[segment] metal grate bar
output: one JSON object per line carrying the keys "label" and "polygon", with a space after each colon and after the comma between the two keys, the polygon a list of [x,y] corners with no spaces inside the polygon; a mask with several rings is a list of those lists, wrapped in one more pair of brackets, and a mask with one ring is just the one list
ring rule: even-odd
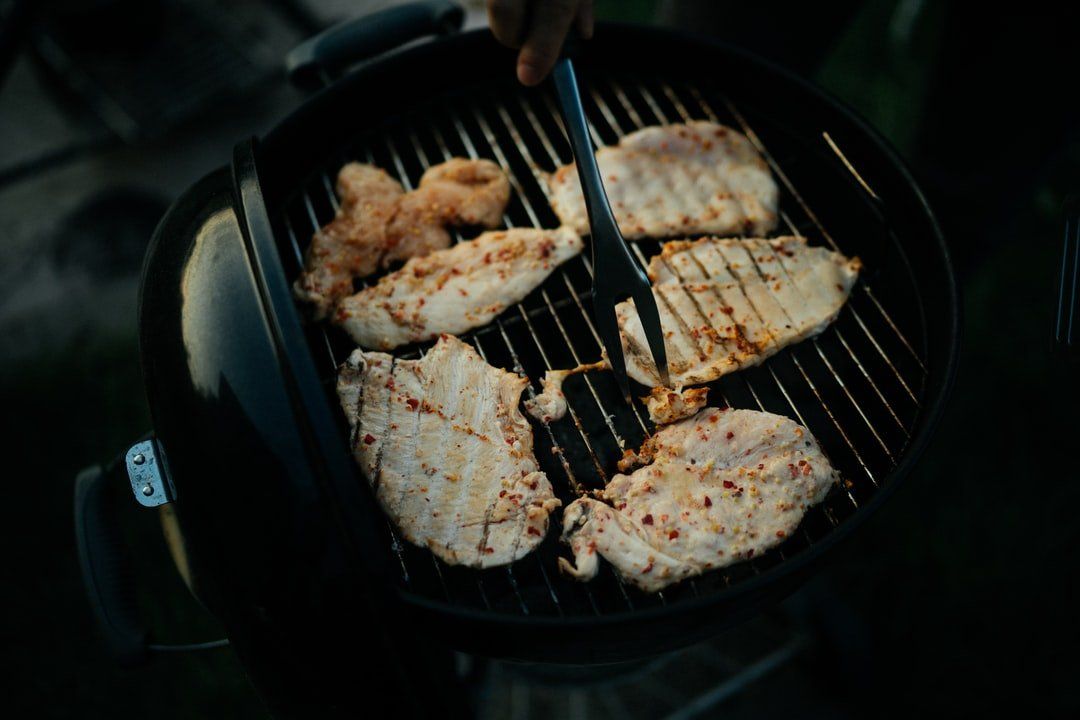
{"label": "metal grate bar", "polygon": [[[844,338],[841,329],[833,323],[827,331],[834,334],[871,388],[880,400],[887,411],[905,437],[909,437],[907,429],[872,377],[865,368],[863,363]],[[814,337],[812,341],[817,352],[862,418],[890,458],[893,459],[893,455],[865,413],[855,400],[824,353],[818,338]],[[618,98],[640,128],[644,124],[619,84],[614,80],[609,81]],[[639,92],[648,104],[655,117],[666,122],[670,121],[648,88],[642,85]],[[672,92],[668,97],[683,121],[689,121],[693,119],[684,106]],[[799,234],[787,214],[782,212],[781,214],[791,234]],[[665,85],[664,90],[670,90]]]}
{"label": "metal grate bar", "polygon": [[[539,226],[538,218],[527,195],[512,170],[509,162],[500,145],[493,135],[486,134],[490,148],[506,170],[513,188],[535,226]],[[587,374],[583,378],[596,405],[620,450],[626,450],[626,442],[614,427],[607,409],[601,400],[591,379]],[[581,364],[581,358],[564,326],[555,313],[546,290],[541,288],[541,294],[576,364]],[[466,146],[471,157],[478,157],[478,153],[457,113],[451,113],[455,128]],[[578,419],[574,416],[576,426],[597,465],[601,480],[606,484],[608,477]],[[546,369],[550,370],[552,367],[544,347],[531,323],[526,321],[532,338],[541,355]],[[633,608],[633,603],[621,579],[616,575],[616,580],[627,603]],[[580,303],[578,306],[582,317],[591,328],[593,323]],[[558,268],[555,272],[561,275],[568,288],[572,291],[569,279],[564,270]],[[479,122],[484,116],[479,112],[475,112],[471,114]],[[507,215],[504,220],[509,227],[513,222]],[[660,600],[664,603],[663,593],[657,593]],[[638,419],[644,430],[645,426],[639,414]],[[580,487],[576,493],[582,494]],[[486,130],[490,134],[490,125]],[[568,408],[571,408],[568,397]]]}
{"label": "metal grate bar", "polygon": [[[873,474],[843,427],[836,419],[832,411],[819,392],[795,354],[791,352],[791,357],[800,373],[843,438],[857,459],[871,481],[876,485],[877,481]],[[611,132],[618,138],[624,134],[614,115],[604,99],[593,89],[590,94],[608,125]],[[637,243],[630,243],[642,264],[647,266],[647,262]],[[669,122],[663,114],[657,116],[657,120],[664,122]],[[641,117],[634,112],[638,122],[642,121]],[[668,301],[660,294],[665,303]],[[625,104],[630,105],[628,98]],[[675,317],[674,309],[670,308]],[[636,129],[645,126],[641,124]],[[626,94],[622,93],[624,99]]]}
{"label": "metal grate bar", "polygon": [[[766,160],[783,184],[824,238],[835,250],[839,251],[839,246],[807,204],[788,177],[740,112],[727,97],[722,98],[728,110],[740,125],[744,133]],[[866,280],[861,277],[858,284],[903,345],[907,348],[924,373],[926,369],[925,363],[899,328],[874,295]],[[893,369],[901,383],[908,391],[914,402],[918,405],[918,400],[870,330],[859,313],[852,307],[852,313],[859,325],[880,353],[887,364]],[[692,86],[688,86],[689,91],[709,118],[716,121],[718,116],[709,103],[698,89]]]}
{"label": "metal grate bar", "polygon": [[[547,568],[561,552],[547,540],[529,557],[505,568],[477,571],[446,565],[424,550],[404,543],[388,518],[387,528],[405,589],[455,603],[523,615],[596,615],[673,602],[706,590],[731,586],[801,552],[853,514],[907,445],[925,378],[925,364],[861,277],[860,303],[846,305],[839,320],[809,342],[793,346],[757,366],[721,378],[709,386],[724,405],[790,414],[806,427],[813,427],[844,476],[868,478],[854,483],[849,480],[805,516],[797,532],[766,554],[687,581],[656,595],[643,594],[623,583],[610,564],[604,562],[599,579],[580,584]],[[409,189],[429,166],[455,156],[491,157],[505,170],[513,192],[503,218],[505,226],[553,227],[558,223],[550,204],[545,173],[572,160],[560,115],[549,93],[508,88],[506,94],[476,94],[447,102],[439,101],[366,130],[338,165],[354,157],[389,170]],[[539,373],[595,359],[603,348],[592,319],[588,286],[594,270],[587,253],[558,267],[541,287],[489,324],[463,335],[486,361],[532,376],[526,396],[535,398]],[[639,399],[631,401],[629,414],[620,410],[622,399],[609,375],[586,375],[566,392],[571,422],[546,424],[537,434],[538,459],[554,481],[562,470],[561,493],[581,496],[609,479],[608,469],[617,453],[634,448],[654,430]],[[648,124],[717,116],[703,92],[689,83],[673,86],[660,77],[625,82],[602,76],[584,96],[593,142],[600,147]],[[288,204],[283,224],[290,250],[282,249],[283,262],[303,266],[301,235],[316,231],[338,208],[332,163],[313,173]],[[837,245],[820,220],[791,181],[803,177],[796,165],[790,178],[735,106],[725,97],[722,104],[773,169],[802,227],[819,233],[835,249]],[[313,326],[306,328],[314,353],[326,355],[324,380],[331,393],[337,366],[348,348],[340,331]],[[640,263],[647,265],[651,240],[629,244]],[[785,209],[779,215],[789,231],[804,235]],[[422,356],[428,344],[407,347],[404,357]],[[850,173],[859,176],[837,147],[833,149]],[[782,155],[786,144],[781,135],[775,147]],[[692,296],[696,309],[707,322],[707,315]],[[431,571],[419,555],[431,557]],[[710,88],[708,98],[724,97]],[[562,518],[552,517],[555,532]]]}
{"label": "metal grate bar", "polygon": [[[847,397],[852,406],[866,424],[867,428],[874,436],[890,461],[894,461],[893,454],[886,442],[881,437],[873,423],[867,418],[866,413],[848,389],[848,384],[842,380],[825,353],[818,338],[814,337],[809,340],[841,390]],[[620,102],[627,111],[638,127],[645,127],[644,123],[618,83],[614,81],[608,81]],[[657,120],[666,123],[671,122],[646,87],[641,86],[638,93],[643,96]],[[896,416],[892,408],[881,394],[873,380],[866,374],[866,379],[873,385],[874,389],[901,428],[905,432],[904,426]],[[854,353],[850,353],[851,358],[855,365],[862,368],[860,360]],[[831,329],[839,336],[841,331],[832,324]],[[605,108],[603,98],[597,97],[597,101]],[[607,110],[606,116],[611,119],[611,113]],[[683,120],[690,120],[689,116],[683,116]],[[792,232],[796,232],[792,227]]]}

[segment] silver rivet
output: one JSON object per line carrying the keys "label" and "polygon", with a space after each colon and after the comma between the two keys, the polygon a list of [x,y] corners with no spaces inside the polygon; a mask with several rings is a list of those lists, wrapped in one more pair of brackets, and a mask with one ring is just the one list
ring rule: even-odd
{"label": "silver rivet", "polygon": [[148,484],[142,488],[142,492],[144,496],[149,496],[154,493],[154,489],[152,485]]}
{"label": "silver rivet", "polygon": [[141,453],[135,455],[132,459],[134,464],[139,465],[144,464],[145,460],[145,456]]}

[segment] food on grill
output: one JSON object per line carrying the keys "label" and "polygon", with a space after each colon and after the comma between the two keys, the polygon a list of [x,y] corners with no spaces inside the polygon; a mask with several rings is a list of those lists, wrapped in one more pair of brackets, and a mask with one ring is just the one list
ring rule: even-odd
{"label": "food on grill", "polygon": [[610,369],[610,364],[604,359],[595,363],[583,364],[570,369],[547,370],[541,380],[542,392],[524,403],[526,410],[532,417],[542,422],[547,423],[563,418],[568,410],[567,402],[561,386],[569,376],[590,371]]}
{"label": "food on grill", "polygon": [[648,464],[629,475],[615,475],[602,492],[603,501],[582,497],[565,508],[562,540],[572,548],[574,564],[560,557],[560,568],[583,581],[596,576],[600,555],[614,566],[622,578],[646,591],[656,591],[681,580],[746,559],[780,543],[794,532],[808,507],[822,501],[838,477],[809,431],[784,417],[760,411],[710,409],[664,428],[646,441],[638,456]]}
{"label": "food on grill", "polygon": [[641,398],[647,409],[651,420],[657,425],[666,425],[691,416],[699,411],[707,402],[708,388],[687,389],[678,391],[662,387],[655,387],[648,395]]}
{"label": "food on grill", "polygon": [[546,536],[549,514],[561,505],[533,454],[531,428],[517,407],[527,379],[490,366],[469,346],[452,336],[445,336],[420,360],[401,360],[380,352],[354,351],[339,372],[337,387],[341,405],[350,422],[353,454],[372,486],[380,505],[408,541],[427,548],[448,563],[484,568],[510,563],[531,551]]}
{"label": "food on grill", "polygon": [[499,167],[491,161],[455,158],[427,170],[416,190],[406,193],[400,184],[381,169],[368,164],[350,163],[342,168],[336,180],[340,206],[333,220],[315,233],[305,258],[305,269],[295,285],[296,296],[313,304],[317,319],[325,317],[338,301],[353,292],[352,281],[393,263],[449,246],[451,238],[445,227],[467,225],[498,226],[509,197],[509,182]]}
{"label": "food on grill", "polygon": [[[698,121],[682,124],[648,127],[624,136],[617,145],[598,149],[596,156],[608,197],[622,234],[628,239],[677,236],[697,233],[762,235],[774,229],[777,223],[778,189],[765,162],[745,136],[723,125]],[[574,164],[559,167],[548,179],[552,205],[560,220],[583,234],[590,232],[584,199]]]}
{"label": "food on grill", "polygon": [[[671,381],[676,387],[707,382],[738,369],[759,364],[782,348],[821,332],[836,318],[858,276],[861,261],[824,248],[808,246],[805,238],[791,236],[772,239],[707,239],[666,242],[661,253],[651,259],[648,270],[653,283],[665,336]],[[628,374],[648,387],[661,384],[632,300],[615,306],[624,347]]]}
{"label": "food on grill", "polygon": [[475,239],[409,261],[400,269],[381,278],[379,282],[340,302],[334,318],[361,347],[387,350],[409,343],[427,340],[444,333],[459,333],[488,323],[507,307],[519,301],[542,282],[557,266],[580,252],[583,242],[573,230],[564,227],[552,230],[521,228],[483,233]]}

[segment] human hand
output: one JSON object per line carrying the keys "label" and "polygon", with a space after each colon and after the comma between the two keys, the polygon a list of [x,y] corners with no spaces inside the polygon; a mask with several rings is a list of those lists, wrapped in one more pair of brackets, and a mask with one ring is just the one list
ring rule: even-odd
{"label": "human hand", "polygon": [[592,0],[486,0],[490,26],[497,40],[504,45],[520,50],[517,59],[517,77],[522,84],[530,86],[540,83],[552,69],[558,58],[565,40],[572,27],[585,39],[592,37],[594,20]]}

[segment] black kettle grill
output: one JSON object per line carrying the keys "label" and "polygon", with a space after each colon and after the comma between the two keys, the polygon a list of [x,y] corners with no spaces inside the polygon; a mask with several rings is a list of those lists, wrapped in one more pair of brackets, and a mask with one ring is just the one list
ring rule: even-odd
{"label": "black kettle grill", "polygon": [[[638,127],[695,118],[719,120],[744,132],[768,160],[782,189],[782,230],[863,258],[866,270],[837,321],[820,336],[713,384],[712,402],[785,414],[810,428],[845,479],[783,545],[756,558],[649,595],[623,584],[609,568],[587,585],[558,575],[558,522],[538,550],[511,566],[480,571],[448,566],[396,537],[350,457],[346,425],[334,398],[334,372],[352,346],[337,330],[303,320],[290,291],[308,239],[336,210],[332,179],[347,160],[371,161],[412,187],[426,167],[452,156],[492,158],[508,172],[513,188],[507,224],[557,226],[539,176],[571,158],[549,87],[527,90],[514,82],[512,55],[483,31],[456,34],[463,13],[449,2],[428,2],[397,8],[332,29],[301,47],[289,58],[294,80],[325,85],[263,138],[240,142],[229,165],[213,171],[179,198],[159,224],[146,257],[140,300],[140,354],[155,431],[109,468],[89,468],[77,480],[76,511],[79,551],[92,602],[113,649],[128,661],[140,658],[151,644],[135,613],[131,580],[103,491],[108,482],[129,482],[137,502],[150,507],[172,503],[196,595],[218,618],[257,688],[276,713],[307,716],[315,708],[350,715],[370,710],[373,693],[404,714],[458,713],[448,649],[534,663],[613,663],[665,652],[710,637],[794,589],[826,553],[893,493],[927,443],[954,375],[960,309],[948,252],[930,209],[903,164],[871,128],[820,90],[750,54],[710,40],[667,30],[604,23],[580,50],[586,106],[596,144],[609,144]],[[494,365],[525,372],[536,383],[545,369],[598,359],[600,350],[590,315],[588,253],[582,253],[495,322],[464,336]],[[579,490],[602,487],[623,449],[636,448],[652,428],[641,405],[626,407],[612,378],[599,374],[567,383],[571,417],[536,431],[536,455],[565,503]],[[633,247],[643,263],[660,245],[646,241]]]}

